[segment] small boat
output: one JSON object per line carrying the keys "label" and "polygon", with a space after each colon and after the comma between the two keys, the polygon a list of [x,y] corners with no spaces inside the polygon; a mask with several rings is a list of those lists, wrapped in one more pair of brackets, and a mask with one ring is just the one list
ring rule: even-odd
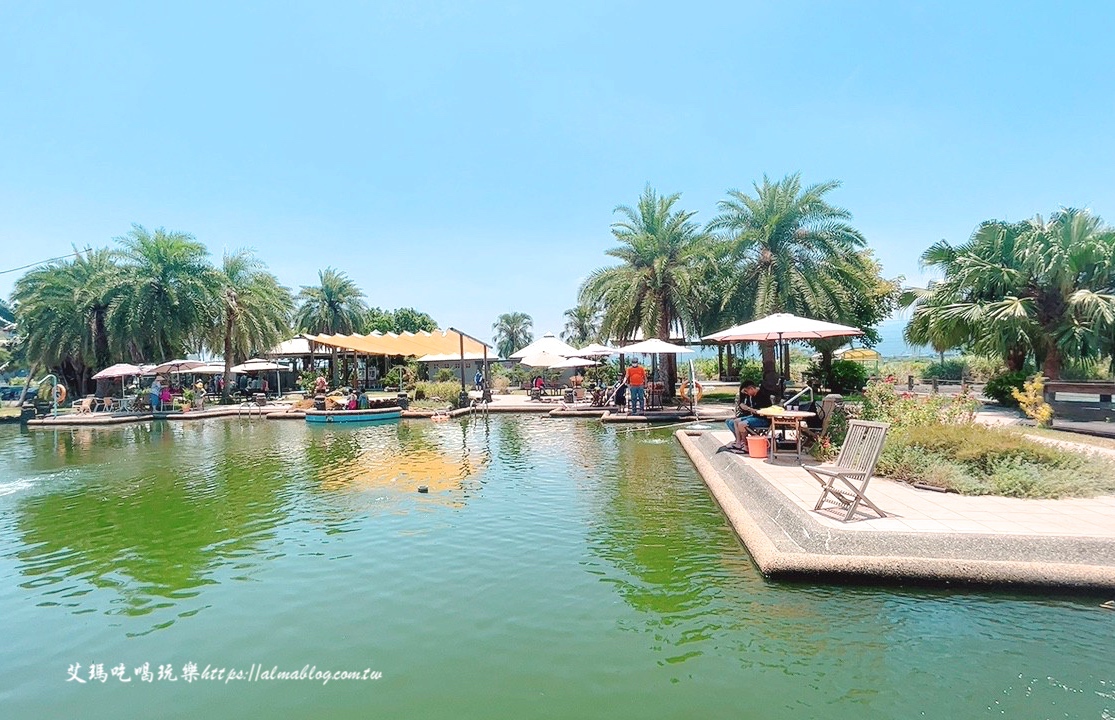
{"label": "small boat", "polygon": [[305,410],[305,420],[309,423],[362,423],[386,421],[400,419],[402,410],[399,406],[392,407],[357,410]]}

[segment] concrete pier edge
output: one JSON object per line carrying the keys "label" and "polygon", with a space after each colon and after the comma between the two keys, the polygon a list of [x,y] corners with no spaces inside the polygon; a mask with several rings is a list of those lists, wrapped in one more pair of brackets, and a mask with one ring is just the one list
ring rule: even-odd
{"label": "concrete pier edge", "polygon": [[[924,546],[919,553],[905,554],[891,542],[879,542],[881,552],[805,552],[794,549],[792,539],[768,514],[768,510],[733,490],[697,441],[703,434],[679,430],[674,434],[761,573],[773,578],[813,577],[822,576],[846,579],[868,579],[884,582],[912,581],[936,585],[959,584],[1024,588],[1055,588],[1066,591],[1115,591],[1115,564],[1100,564],[1024,560],[1027,550],[1044,543],[1051,554],[1058,554],[1063,543],[1073,543],[1073,539],[1059,539],[1028,537],[1018,542],[1021,557],[992,559],[952,556],[945,553],[927,554]],[[842,534],[853,537],[859,545],[869,546],[885,533],[866,531],[842,531],[823,526],[783,497],[784,505],[776,511],[793,517],[793,522],[802,523],[802,532],[830,538]],[[987,557],[1003,553],[1002,536],[991,541],[985,534],[960,538],[951,533],[924,533],[920,540],[927,546],[947,548],[958,541],[972,546],[977,555],[980,545],[988,545]],[[748,474],[747,483],[767,485],[768,497],[782,494],[762,477],[741,467]],[[1075,543],[1086,545],[1085,553],[1098,545],[1105,551],[1111,550],[1110,543]],[[780,531],[786,536],[780,538],[773,534]]]}

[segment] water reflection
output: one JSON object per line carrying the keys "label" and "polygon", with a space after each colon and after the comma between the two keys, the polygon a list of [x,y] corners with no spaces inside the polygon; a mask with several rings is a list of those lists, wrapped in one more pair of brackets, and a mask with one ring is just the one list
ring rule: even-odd
{"label": "water reflection", "polygon": [[306,458],[320,490],[331,492],[369,492],[377,495],[414,493],[423,485],[440,503],[453,507],[463,506],[466,495],[461,491],[469,487],[469,481],[491,461],[491,450],[486,444],[476,447],[469,440],[469,428],[466,423],[436,424],[397,423],[357,429],[329,428],[312,433],[306,447]]}
{"label": "water reflection", "polygon": [[28,466],[47,473],[80,461],[82,472],[71,478],[61,475],[39,477],[38,489],[19,505],[15,524],[22,541],[17,555],[25,589],[36,591],[41,606],[62,606],[72,611],[143,616],[197,596],[202,586],[216,582],[219,569],[227,565],[236,576],[244,577],[260,562],[258,550],[274,537],[274,528],[284,520],[284,466],[273,456],[236,443],[219,442],[228,429],[217,425],[179,428],[156,422],[147,426],[134,426],[119,434],[93,431],[34,433],[30,439],[37,450]]}

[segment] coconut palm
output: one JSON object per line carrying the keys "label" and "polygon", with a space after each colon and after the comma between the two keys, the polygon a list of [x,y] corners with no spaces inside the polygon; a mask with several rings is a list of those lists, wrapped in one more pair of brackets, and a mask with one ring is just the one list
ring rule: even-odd
{"label": "coconut palm", "polygon": [[108,322],[114,306],[123,291],[122,278],[110,250],[100,249],[77,253],[73,260],[59,262],[32,270],[17,280],[13,294],[18,324],[25,344],[26,358],[30,363],[40,363],[54,370],[83,393],[91,371],[109,365],[113,357]]}
{"label": "coconut palm", "polygon": [[[865,280],[852,256],[866,245],[862,234],[849,223],[851,215],[847,210],[828,203],[824,197],[841,184],[836,180],[803,188],[799,174],[792,174],[775,183],[765,176],[761,184],[754,184],[754,196],[730,189],[727,199],[718,202],[719,213],[709,225],[709,230],[720,233],[724,244],[722,251],[734,272],[735,280],[724,298],[724,306],[739,321],[762,317],[775,312],[785,312],[837,322],[849,322],[843,311]],[[772,344],[762,345],[765,383],[772,388],[777,382]]]}
{"label": "coconut palm", "polygon": [[491,327],[495,333],[493,339],[500,357],[507,358],[520,349],[530,344],[534,339],[532,331],[533,321],[530,315],[520,312],[510,312],[499,315]]}
{"label": "coconut palm", "polygon": [[270,349],[283,340],[289,331],[293,302],[289,289],[281,285],[275,276],[266,270],[266,266],[247,249],[224,255],[221,267],[218,271],[219,287],[218,317],[206,339],[210,347],[221,349],[224,359],[224,388],[223,400],[227,402],[232,380],[232,366],[247,359],[257,351]]}
{"label": "coconut palm", "polygon": [[598,342],[600,338],[600,311],[598,307],[590,304],[579,303],[578,305],[565,311],[564,316],[566,320],[561,336],[563,340],[575,346],[581,346],[594,342]]}
{"label": "coconut palm", "polygon": [[[299,304],[295,316],[294,324],[299,331],[317,334],[351,334],[360,332],[366,323],[369,311],[363,300],[365,294],[344,272],[329,268],[319,271],[319,286],[303,286],[296,299]],[[336,347],[330,353],[329,372],[335,383],[337,379]]]}
{"label": "coconut palm", "polygon": [[298,305],[295,317],[295,325],[299,331],[317,334],[351,334],[362,330],[368,309],[363,300],[364,294],[356,284],[344,272],[329,268],[319,271],[319,286],[303,286],[297,297]]}
{"label": "coconut palm", "polygon": [[915,311],[911,322],[944,329],[979,351],[1002,355],[1009,367],[1020,367],[1027,353],[1032,353],[1047,378],[1058,379],[1066,358],[1085,361],[1105,351],[1115,328],[1115,230],[1104,225],[1101,219],[1083,210],[1061,209],[1045,221],[1039,216],[1022,223],[991,221],[981,223],[967,243],[955,248],[942,241],[922,256],[926,265],[943,269],[945,277],[930,290]]}
{"label": "coconut palm", "polygon": [[133,360],[159,360],[180,356],[197,347],[214,320],[217,294],[220,283],[208,259],[208,250],[190,234],[156,229],[153,233],[139,225],[135,225],[126,236],[117,239],[121,246],[118,255],[123,276],[124,287],[109,319],[110,333]]}
{"label": "coconut palm", "polygon": [[[693,218],[696,213],[674,208],[681,194],[659,196],[648,184],[635,207],[619,206],[614,210],[625,219],[612,225],[612,234],[621,244],[607,251],[608,255],[620,260],[621,264],[594,270],[582,284],[580,298],[582,303],[595,304],[604,308],[601,335],[627,341],[640,329],[646,337],[656,336],[667,341],[674,332],[683,337],[694,316],[691,294],[700,281],[711,252],[709,237]],[[675,356],[666,355],[665,362],[667,396],[672,396],[676,378]]]}

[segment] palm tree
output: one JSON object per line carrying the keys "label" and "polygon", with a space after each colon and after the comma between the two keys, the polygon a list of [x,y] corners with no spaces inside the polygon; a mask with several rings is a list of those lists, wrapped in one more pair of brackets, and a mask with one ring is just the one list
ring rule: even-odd
{"label": "palm tree", "polygon": [[592,342],[598,342],[600,333],[600,309],[596,306],[579,302],[578,306],[565,310],[564,315],[566,319],[565,327],[561,334],[562,339],[575,346],[582,346]]}
{"label": "palm tree", "polygon": [[[724,299],[724,306],[738,321],[762,317],[775,312],[787,312],[837,322],[846,320],[842,312],[865,280],[850,257],[865,246],[864,236],[848,222],[852,216],[847,210],[830,204],[823,198],[841,184],[836,180],[802,188],[800,174],[792,174],[775,183],[765,176],[760,184],[754,184],[754,196],[730,189],[727,199],[718,202],[719,213],[709,225],[709,230],[721,233],[724,244],[723,252],[737,277]],[[772,390],[777,383],[773,345],[763,343],[764,385]]]}
{"label": "palm tree", "polygon": [[981,224],[966,243],[956,248],[943,241],[923,254],[923,264],[943,269],[945,277],[930,290],[915,311],[910,323],[950,333],[978,351],[1001,354],[1010,368],[1020,367],[1027,354],[1032,353],[1046,377],[1058,380],[1066,358],[1081,360],[1097,357],[1107,346],[1115,328],[1115,231],[1085,210],[1061,209],[1045,221],[1039,216],[1022,223],[988,221]]}
{"label": "palm tree", "polygon": [[134,360],[159,360],[181,356],[205,334],[214,319],[219,281],[208,259],[208,250],[189,233],[169,232],[160,227],[152,233],[139,225],[135,225],[126,236],[117,239],[121,246],[119,254],[125,287],[109,318],[110,332]]}
{"label": "palm tree", "polygon": [[17,321],[24,339],[27,360],[53,369],[83,394],[91,370],[107,366],[112,360],[112,344],[107,325],[110,314],[123,289],[120,273],[109,250],[99,249],[79,253],[70,261],[61,261],[29,272],[17,280],[13,294],[16,305]]}
{"label": "palm tree", "polygon": [[[363,300],[364,294],[356,284],[344,272],[329,268],[319,271],[319,286],[303,286],[296,299],[299,303],[295,316],[294,323],[299,332],[318,334],[352,334],[362,330],[369,311]],[[330,355],[330,375],[336,382],[336,348]]]}
{"label": "palm tree", "polygon": [[492,328],[495,333],[493,339],[500,357],[507,358],[520,349],[530,344],[534,338],[531,331],[533,324],[531,316],[521,312],[510,312],[499,315]]}
{"label": "palm tree", "polygon": [[[673,209],[681,194],[660,197],[648,184],[635,207],[619,206],[614,210],[625,219],[612,225],[612,234],[621,244],[607,251],[608,255],[620,260],[622,264],[595,269],[582,285],[579,296],[582,303],[604,307],[601,335],[622,340],[631,339],[638,329],[647,337],[656,336],[668,341],[674,331],[683,337],[694,316],[691,294],[700,281],[704,267],[711,258],[709,237],[692,218],[697,213]],[[672,396],[676,382],[675,356],[666,355],[665,362],[667,396]]]}
{"label": "palm tree", "polygon": [[269,349],[282,341],[289,331],[293,304],[290,290],[283,286],[249,250],[241,250],[231,254],[225,254],[218,276],[220,282],[218,316],[207,339],[211,347],[222,349],[224,360],[224,389],[222,401],[227,402],[232,380],[231,366],[250,357],[254,351]]}

